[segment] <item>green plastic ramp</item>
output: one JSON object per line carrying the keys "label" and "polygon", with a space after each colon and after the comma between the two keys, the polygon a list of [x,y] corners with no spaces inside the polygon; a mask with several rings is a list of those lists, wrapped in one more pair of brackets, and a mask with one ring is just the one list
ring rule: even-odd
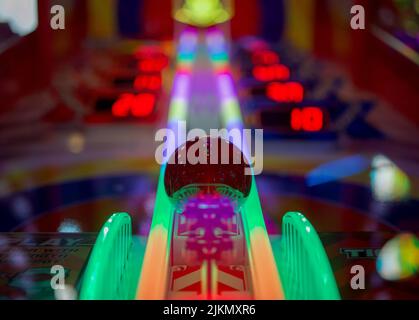
{"label": "green plastic ramp", "polygon": [[334,276],[327,256],[318,234],[310,222],[300,213],[292,212],[285,215],[282,222],[282,235],[278,259],[278,266],[284,289],[285,296],[287,300],[341,300],[340,296]]}
{"label": "green plastic ramp", "polygon": [[139,264],[142,257],[137,257],[141,250],[141,244],[137,239],[133,239],[132,232],[131,217],[126,213],[118,213],[112,215],[103,226],[101,230],[94,246],[85,272],[83,277],[80,295],[80,300],[129,300],[134,299],[138,277],[140,270]]}

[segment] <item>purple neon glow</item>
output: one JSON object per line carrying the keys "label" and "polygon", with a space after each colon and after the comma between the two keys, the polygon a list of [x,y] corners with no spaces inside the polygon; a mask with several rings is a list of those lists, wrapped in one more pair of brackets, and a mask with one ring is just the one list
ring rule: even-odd
{"label": "purple neon glow", "polygon": [[187,236],[186,245],[186,250],[191,251],[196,253],[196,258],[199,262],[215,260],[219,263],[222,261],[222,256],[223,252],[232,251],[234,245],[233,238],[240,235],[237,217],[233,204],[229,198],[221,196],[218,194],[206,194],[202,193],[190,198],[184,206],[177,228],[177,234],[180,236]]}
{"label": "purple neon glow", "polygon": [[174,80],[174,86],[172,99],[187,99],[188,97],[190,85],[190,76],[185,74],[177,74]]}
{"label": "purple neon glow", "polygon": [[[241,145],[237,145],[236,141],[232,141],[243,153],[247,159],[251,159],[248,146],[248,142],[243,134],[243,129],[244,129],[240,107],[234,83],[233,76],[229,68],[229,58],[228,45],[224,35],[221,30],[214,28],[207,32],[207,44],[216,73],[218,92],[221,103],[221,114],[225,127],[230,131],[237,128],[241,133]],[[221,70],[221,72],[217,72],[217,70]]]}
{"label": "purple neon glow", "polygon": [[[191,74],[190,70],[195,62],[198,42],[198,33],[196,29],[192,28],[186,28],[179,38],[178,50],[177,67],[176,73],[174,79],[170,105],[169,109],[168,130],[175,133],[177,137],[174,142],[168,139],[167,143],[174,143],[174,145],[166,145],[166,150],[173,152],[180,146],[186,142],[184,139],[185,135],[183,132],[184,122],[186,122],[187,115],[190,98],[191,78]],[[170,157],[169,153],[165,158],[166,162]]]}
{"label": "purple neon glow", "polygon": [[226,101],[230,99],[236,99],[236,95],[231,74],[219,74],[218,77],[217,81],[218,85],[219,95],[222,101],[222,102]]}

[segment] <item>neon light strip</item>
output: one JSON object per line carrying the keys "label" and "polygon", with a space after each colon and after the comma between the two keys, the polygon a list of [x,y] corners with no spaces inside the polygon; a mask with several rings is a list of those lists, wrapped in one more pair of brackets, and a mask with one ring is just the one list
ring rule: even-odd
{"label": "neon light strip", "polygon": [[[284,299],[284,295],[282,287],[265,224],[255,179],[253,174],[252,188],[248,198],[243,206],[242,213],[243,220],[252,275],[254,290],[254,295],[256,299]],[[244,126],[239,102],[235,91],[233,78],[229,66],[229,60],[228,47],[224,37],[221,31],[215,29],[208,32],[207,37],[207,44],[212,62],[217,76],[217,84],[221,101],[221,115],[223,124],[228,130],[235,129],[242,130]],[[249,158],[248,148],[243,138],[243,152],[245,156]]]}
{"label": "neon light strip", "polygon": [[[180,126],[178,126],[180,121],[186,121],[187,116],[188,104],[190,97],[191,75],[193,65],[196,59],[196,55],[198,42],[198,34],[196,29],[186,29],[181,35],[179,41],[177,61],[177,71],[174,80],[171,102],[169,108],[168,128],[176,132]],[[186,142],[185,140],[178,139],[175,149]],[[182,138],[183,135],[178,134],[178,138]]]}
{"label": "neon light strip", "polygon": [[233,78],[229,66],[229,62],[228,47],[223,34],[215,29],[208,32],[207,39],[207,44],[209,51],[211,60],[215,70],[217,79],[217,85],[221,101],[221,114],[222,120],[227,129],[242,128],[242,117],[239,102],[235,91]]}
{"label": "neon light strip", "polygon": [[419,65],[419,53],[413,49],[391,34],[382,29],[377,26],[373,25],[371,31],[372,29],[372,34],[382,41],[390,47],[395,50],[408,59],[417,65]]}
{"label": "neon light strip", "polygon": [[[139,281],[136,298],[139,300],[163,300],[166,296],[167,282],[172,228],[174,209],[172,204],[166,193],[164,183],[164,176],[166,164],[161,167],[156,197],[153,219],[144,259],[141,275]],[[179,41],[177,64],[177,71],[174,80],[171,102],[169,108],[168,128],[177,131],[179,121],[186,121],[190,93],[191,73],[192,67],[195,61],[198,39],[198,35],[196,29],[187,29],[181,35]],[[185,142],[178,139],[177,144],[173,150]],[[178,137],[183,136],[178,134]]]}

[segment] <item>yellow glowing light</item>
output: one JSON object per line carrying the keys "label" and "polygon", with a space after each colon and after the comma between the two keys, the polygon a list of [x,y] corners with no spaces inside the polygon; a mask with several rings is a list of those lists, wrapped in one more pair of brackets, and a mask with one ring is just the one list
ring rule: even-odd
{"label": "yellow glowing light", "polygon": [[221,0],[185,0],[183,5],[180,9],[176,10],[174,15],[174,19],[180,22],[191,25],[201,27],[207,27],[218,24],[223,23],[231,19],[233,15],[231,11],[227,10],[224,6]]}

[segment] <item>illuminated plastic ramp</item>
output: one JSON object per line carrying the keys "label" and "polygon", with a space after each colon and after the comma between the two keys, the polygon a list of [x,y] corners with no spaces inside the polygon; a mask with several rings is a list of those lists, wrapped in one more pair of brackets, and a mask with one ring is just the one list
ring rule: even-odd
{"label": "illuminated plastic ramp", "polygon": [[[273,251],[267,234],[254,176],[243,175],[243,166],[230,164],[210,166],[203,164],[179,166],[170,161],[161,167],[152,225],[145,255],[143,246],[131,234],[131,221],[129,216],[123,213],[113,215],[102,228],[88,263],[82,284],[80,299],[219,299],[340,299],[329,261],[316,231],[303,215],[296,213],[288,213],[283,219],[283,235],[279,245],[275,245]],[[220,93],[222,122],[229,130],[242,128],[241,114],[231,75],[228,70],[228,56],[223,36],[217,31],[211,31],[207,39],[211,57],[213,58]],[[180,46],[180,68],[175,79],[169,118],[169,127],[176,131],[179,122],[186,120],[190,81],[190,71],[194,61],[197,39],[196,30],[186,30],[179,43],[187,42],[188,46]],[[216,141],[228,146],[229,150],[242,156],[248,153],[246,144],[239,146],[220,138],[207,137],[199,139],[207,146]],[[178,159],[184,146],[187,149],[195,143],[180,141],[171,157]]]}
{"label": "illuminated plastic ramp", "polygon": [[[244,202],[241,214],[243,221],[247,243],[248,252],[251,266],[255,299],[284,299],[282,287],[265,224],[254,175],[251,175],[252,180],[250,193],[246,201]],[[239,102],[235,90],[233,78],[230,69],[228,44],[223,33],[219,29],[215,28],[208,31],[207,39],[207,43],[215,73],[216,73],[221,103],[221,117],[223,126],[229,130],[236,129],[241,131],[244,127]],[[243,153],[250,160],[250,153],[243,136]]]}
{"label": "illuminated plastic ramp", "polygon": [[[253,176],[248,177],[250,189],[245,195],[225,185],[207,187],[212,192],[200,193],[199,189],[203,186],[186,186],[180,190],[178,194],[171,194],[165,189],[164,179],[168,166],[163,164],[160,173],[154,215],[143,266],[138,286],[137,299],[165,299],[169,298],[196,299],[242,298],[249,299],[283,299],[284,297],[278,273],[265,226],[255,181]],[[225,50],[217,56],[221,59],[214,63],[214,49],[211,35],[217,35],[218,40],[225,41],[222,33],[211,33],[207,35],[210,57],[215,67],[215,76],[220,95],[222,127],[241,129],[243,125],[239,105],[235,95],[231,75],[223,72],[219,74],[219,66],[223,71],[228,70],[228,54],[222,41],[219,49]],[[175,80],[169,119],[169,128],[176,130],[178,122],[186,119],[188,88],[190,84],[189,72],[180,67]],[[199,243],[198,237],[191,235],[182,240],[182,232],[179,218],[186,226],[196,213],[201,211],[198,224],[201,223],[201,229],[186,232],[207,232],[210,244],[207,248]],[[190,264],[185,260],[182,265],[176,257],[181,256],[180,252],[193,256],[193,248],[205,257],[195,256]],[[211,220],[204,212],[207,205],[212,206],[214,211],[225,209],[218,214],[219,218]],[[222,233],[222,221],[231,220],[227,227],[235,230],[229,237]],[[219,294],[223,286],[235,287],[238,293]],[[178,90],[179,74],[182,78],[182,104],[178,104]],[[188,42],[194,42],[196,51],[197,35],[192,36],[193,31],[188,31]],[[241,257],[228,263],[229,259],[219,256],[224,249],[228,256]],[[185,286],[191,281],[189,291],[174,293],[181,285]],[[181,36],[179,57],[185,56],[181,49],[185,47],[191,48],[194,46],[183,45]],[[221,232],[215,239],[211,238],[213,232]],[[198,286],[199,293],[192,294],[194,286]],[[221,249],[220,238],[226,246]],[[178,141],[178,148],[185,141]],[[192,65],[193,53],[188,66]],[[214,253],[204,253],[214,249]],[[196,202],[196,208],[190,208]],[[180,279],[174,279],[180,274]],[[196,174],[189,174],[193,178]],[[181,66],[183,60],[179,59]],[[242,247],[244,252],[239,251]]]}
{"label": "illuminated plastic ramp", "polygon": [[106,222],[102,228],[98,236],[87,265],[82,281],[80,295],[80,300],[132,300],[135,296],[136,284],[135,282],[138,278],[138,274],[141,267],[141,258],[143,250],[142,246],[137,240],[132,237],[132,228],[130,216],[126,213],[118,213],[112,215]]}
{"label": "illuminated plastic ramp", "polygon": [[290,212],[283,217],[282,226],[282,236],[278,258],[278,265],[287,300],[339,300],[340,296],[338,288],[326,253],[319,237],[315,229],[309,221],[301,213],[295,212]]}
{"label": "illuminated plastic ramp", "polygon": [[[166,165],[162,165],[159,178],[156,196],[153,218],[144,259],[143,267],[141,271],[136,298],[142,300],[161,300],[166,298],[167,282],[171,237],[173,222],[173,217],[175,208],[173,204],[170,200],[165,190],[164,181],[164,174],[166,169]],[[191,81],[191,73],[196,57],[198,38],[198,34],[196,30],[192,29],[185,29],[180,36],[178,43],[177,70],[175,75],[171,101],[169,111],[168,128],[176,132],[180,122],[186,122],[189,102]],[[176,148],[180,146],[185,141],[178,139]]]}
{"label": "illuminated plastic ramp", "polygon": [[[244,223],[246,227],[246,236],[248,240],[249,255],[251,256],[252,272],[254,276],[255,294],[255,299],[273,299],[277,298],[293,300],[315,299],[320,300],[339,300],[340,296],[328,257],[315,229],[307,219],[300,213],[289,213],[284,216],[282,229],[283,235],[279,246],[275,251],[275,259],[266,230],[254,175],[252,175],[252,189],[248,198],[244,205],[242,213]],[[225,128],[243,130],[243,123],[239,103],[234,88],[233,78],[229,69],[228,46],[221,31],[216,28],[208,32],[207,41],[215,71],[218,76],[219,89],[222,106],[221,115]],[[244,142],[242,151],[250,159],[251,154]]]}

